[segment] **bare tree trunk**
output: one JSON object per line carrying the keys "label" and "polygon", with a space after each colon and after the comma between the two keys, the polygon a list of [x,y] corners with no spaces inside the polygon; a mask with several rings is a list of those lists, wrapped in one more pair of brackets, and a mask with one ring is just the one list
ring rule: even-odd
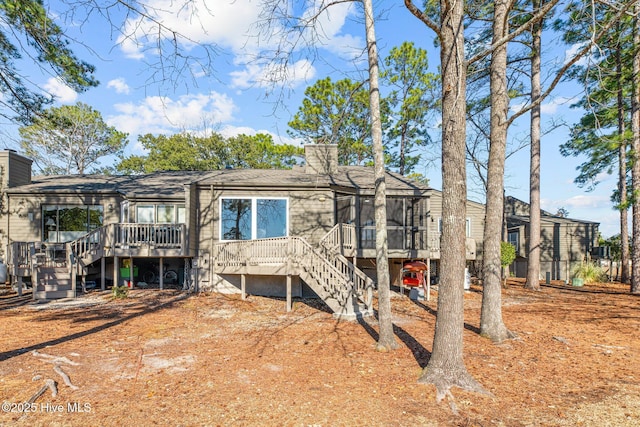
{"label": "bare tree trunk", "polygon": [[[621,280],[624,284],[629,282],[629,249],[627,191],[627,169],[626,152],[627,146],[624,139],[625,127],[625,113],[623,97],[623,83],[621,49],[623,48],[618,44],[616,51],[616,71],[618,83],[617,94],[618,120],[618,133],[620,137],[620,145],[618,151],[619,174],[618,179],[618,187],[620,195],[620,241],[621,249],[620,256],[622,266],[621,275]],[[617,24],[619,30],[620,24]]]}
{"label": "bare tree trunk", "polygon": [[[529,235],[526,289],[539,290],[540,286],[541,222],[540,189],[541,174],[540,170],[541,162],[540,158],[541,152],[541,108],[539,102],[531,109],[530,136],[531,140],[530,153],[530,192]],[[543,24],[541,20],[532,24],[531,84],[531,102],[535,104],[541,95],[541,82],[540,78],[541,62],[541,37]],[[541,5],[541,0],[533,0],[533,9],[538,10]]]}
{"label": "bare tree trunk", "polygon": [[[505,326],[502,318],[501,253],[501,244],[504,204],[504,175],[507,133],[507,116],[509,103],[506,74],[507,60],[507,47],[506,43],[494,48],[491,58],[490,75],[491,108],[490,145],[487,179],[486,214],[484,231],[483,272],[483,294],[480,325],[480,333],[494,341],[502,341],[513,336]],[[506,35],[508,30],[507,19],[509,0],[497,0],[495,4],[493,22],[493,42],[495,43]]]}
{"label": "bare tree trunk", "polygon": [[386,202],[386,191],[384,158],[382,140],[382,130],[380,114],[380,103],[378,57],[376,43],[373,13],[372,0],[364,0],[364,7],[367,45],[368,50],[370,105],[372,128],[372,135],[374,155],[375,197],[374,207],[375,211],[378,300],[379,337],[377,347],[378,351],[385,351],[395,349],[399,347],[394,335],[390,299],[390,279],[388,257]]}
{"label": "bare tree trunk", "polygon": [[440,21],[436,23],[430,20],[426,14],[420,12],[409,0],[405,0],[405,4],[413,14],[437,32],[440,40],[442,91],[442,208],[441,275],[437,305],[437,314],[432,354],[418,382],[436,385],[438,400],[451,395],[450,389],[455,386],[471,391],[486,392],[482,387],[467,371],[463,361],[464,299],[464,272],[466,260],[465,242],[466,202],[465,140],[466,134],[466,65],[464,59],[464,47],[463,2],[441,2]]}
{"label": "bare tree trunk", "polygon": [[[633,56],[633,78],[632,111],[631,122],[633,138],[632,141],[633,150],[635,157],[632,168],[632,183],[634,195],[640,193],[640,160],[639,156],[640,150],[640,56],[637,51]],[[635,197],[633,201],[633,210],[632,239],[633,243],[632,258],[632,262],[631,293],[637,294],[640,293],[640,197]],[[633,44],[636,51],[640,46],[640,19],[638,15],[640,12],[640,5],[636,4],[635,8]]]}

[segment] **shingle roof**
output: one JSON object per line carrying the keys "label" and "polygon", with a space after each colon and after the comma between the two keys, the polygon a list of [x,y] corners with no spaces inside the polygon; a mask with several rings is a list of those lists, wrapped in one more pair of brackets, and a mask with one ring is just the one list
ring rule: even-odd
{"label": "shingle roof", "polygon": [[138,196],[160,196],[183,195],[184,185],[192,182],[207,172],[177,171],[167,171],[144,175],[119,176],[115,175],[73,175],[39,176],[33,177],[31,184],[6,189],[9,194],[42,193],[118,193],[133,197]]}
{"label": "shingle roof", "polygon": [[[254,188],[259,187],[298,188],[302,187],[321,188],[340,187],[353,188],[366,193],[373,192],[375,185],[373,168],[358,166],[341,166],[335,175],[307,174],[302,167],[286,170],[264,169],[228,169],[212,171],[166,171],[143,175],[119,176],[95,175],[35,176],[30,184],[11,188],[6,191],[10,194],[41,193],[119,193],[131,198],[162,196],[160,197],[183,196],[184,186],[193,183],[206,186],[211,185],[221,187],[243,187]],[[429,190],[428,186],[392,172],[387,172],[385,180],[388,192],[400,191],[423,192]]]}

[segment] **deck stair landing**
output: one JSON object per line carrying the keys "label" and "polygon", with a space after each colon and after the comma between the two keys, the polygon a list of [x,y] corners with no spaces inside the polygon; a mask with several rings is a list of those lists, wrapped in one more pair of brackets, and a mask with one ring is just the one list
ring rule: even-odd
{"label": "deck stair landing", "polygon": [[260,274],[297,275],[333,310],[336,317],[353,318],[372,315],[373,281],[342,255],[324,247],[314,247],[302,237],[284,237],[278,238],[226,242],[215,245],[213,257],[216,274]]}
{"label": "deck stair landing", "polygon": [[75,298],[75,284],[73,283],[70,271],[68,267],[48,267],[40,266],[35,269],[36,280],[37,284],[34,290],[34,299],[50,299],[71,298]]}

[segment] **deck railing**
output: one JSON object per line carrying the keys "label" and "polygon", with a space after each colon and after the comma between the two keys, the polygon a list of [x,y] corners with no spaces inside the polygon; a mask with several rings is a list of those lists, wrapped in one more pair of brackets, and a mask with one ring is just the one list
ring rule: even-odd
{"label": "deck railing", "polygon": [[143,245],[148,245],[160,248],[180,248],[184,246],[185,224],[150,224],[128,223],[119,223],[110,225],[115,228],[113,234],[114,238],[114,244],[115,248],[136,247]]}
{"label": "deck railing", "polygon": [[71,252],[75,257],[84,259],[89,258],[96,258],[102,256],[104,246],[108,246],[107,240],[109,235],[108,232],[111,227],[109,226],[104,226],[93,230],[87,234],[73,241],[68,243]]}
{"label": "deck railing", "polygon": [[364,273],[359,274],[345,263],[338,263],[339,267],[333,262],[336,257],[328,258],[324,253],[310,245],[303,237],[283,237],[277,238],[227,242],[216,244],[212,256],[217,266],[235,266],[269,264],[278,264],[289,265],[293,271],[302,268],[319,284],[325,294],[334,298],[342,303],[346,304],[350,295],[354,295],[369,307],[371,303],[373,290],[373,284]]}
{"label": "deck railing", "polygon": [[357,243],[356,229],[353,224],[338,223],[319,241],[320,245],[334,253],[338,253],[347,256],[354,256],[357,248],[356,241]]}
{"label": "deck railing", "polygon": [[348,224],[336,224],[320,241],[320,249],[323,253],[326,259],[330,260],[339,271],[353,282],[357,293],[365,298],[368,306],[373,296],[374,283],[368,276],[354,265],[345,255],[354,255],[357,248],[356,243],[356,229],[354,225]]}
{"label": "deck railing", "polygon": [[180,249],[185,247],[186,232],[184,224],[153,224],[119,223],[100,227],[73,241],[67,243],[47,242],[13,242],[8,245],[7,265],[12,269],[12,274],[16,274],[17,269],[31,268],[35,256],[37,264],[43,266],[68,266],[68,259],[71,254],[77,259],[96,259],[104,255],[104,250],[112,247],[120,249],[135,248],[146,246],[161,249]]}
{"label": "deck railing", "polygon": [[66,266],[68,253],[66,244],[62,243],[42,242],[13,242],[8,245],[8,253],[7,262],[8,266],[11,270],[11,274],[15,275],[17,269],[31,268],[34,262],[39,265],[45,267],[59,267]]}

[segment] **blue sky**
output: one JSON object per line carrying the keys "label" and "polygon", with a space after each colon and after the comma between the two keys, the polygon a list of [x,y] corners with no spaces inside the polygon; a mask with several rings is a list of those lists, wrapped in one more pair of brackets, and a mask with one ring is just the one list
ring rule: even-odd
{"label": "blue sky", "polygon": [[[153,40],[144,37],[143,30],[151,27],[149,23],[113,10],[114,22],[120,21],[133,37],[123,38],[94,13],[87,22],[64,19],[63,8],[52,1],[51,12],[60,16],[60,24],[80,43],[72,46],[79,57],[96,66],[100,86],[78,95],[27,62],[20,66],[29,71],[31,81],[56,96],[58,105],[85,102],[100,111],[105,121],[130,135],[127,153],[142,153],[136,139],[139,134],[175,133],[184,130],[212,129],[226,135],[263,132],[272,133],[276,141],[295,143],[287,135],[287,123],[300,105],[305,88],[319,79],[329,76],[335,81],[347,77],[354,79],[364,76],[365,64],[362,49],[364,45],[364,25],[357,9],[349,2],[334,7],[322,16],[322,36],[317,42],[314,57],[299,51],[286,71],[287,83],[283,89],[265,84],[263,78],[273,72],[264,61],[255,61],[257,56],[274,47],[273,42],[256,36],[255,22],[259,20],[257,0],[198,0],[199,18],[195,20],[187,10],[177,11],[175,0],[155,0],[152,4],[162,11],[158,15],[159,20],[169,27],[177,28],[192,40],[215,44],[218,49],[211,68],[200,68],[191,64],[188,72],[163,84],[153,83],[155,69],[147,65],[156,61]],[[572,183],[582,159],[564,158],[558,153],[558,146],[566,140],[568,130],[566,126],[545,135],[542,142],[542,208],[554,212],[561,207],[569,210],[569,217],[600,222],[602,235],[608,236],[618,233],[618,213],[612,209],[609,198],[616,181],[614,176],[603,176],[595,191],[587,192]],[[405,9],[400,1],[380,0],[374,3],[384,19],[377,21],[376,32],[381,57],[386,56],[391,48],[410,40],[429,52],[430,67],[435,73],[440,59],[432,41],[433,33]],[[506,175],[507,194],[528,202],[529,151],[525,149],[508,159]],[[580,94],[579,88],[566,83],[543,105],[543,122],[552,119],[576,120],[581,114],[568,107]],[[437,161],[424,163],[419,171],[427,176],[433,188],[441,188],[440,167]],[[528,130],[528,122],[522,120],[510,130],[510,138],[523,138]],[[15,127],[5,125],[5,147],[17,148]],[[182,41],[179,45],[183,51],[196,55],[203,53],[194,44]],[[567,47],[555,46],[557,61],[563,61]],[[482,202],[470,186],[469,198]],[[427,155],[432,158],[439,153],[433,150]]]}

